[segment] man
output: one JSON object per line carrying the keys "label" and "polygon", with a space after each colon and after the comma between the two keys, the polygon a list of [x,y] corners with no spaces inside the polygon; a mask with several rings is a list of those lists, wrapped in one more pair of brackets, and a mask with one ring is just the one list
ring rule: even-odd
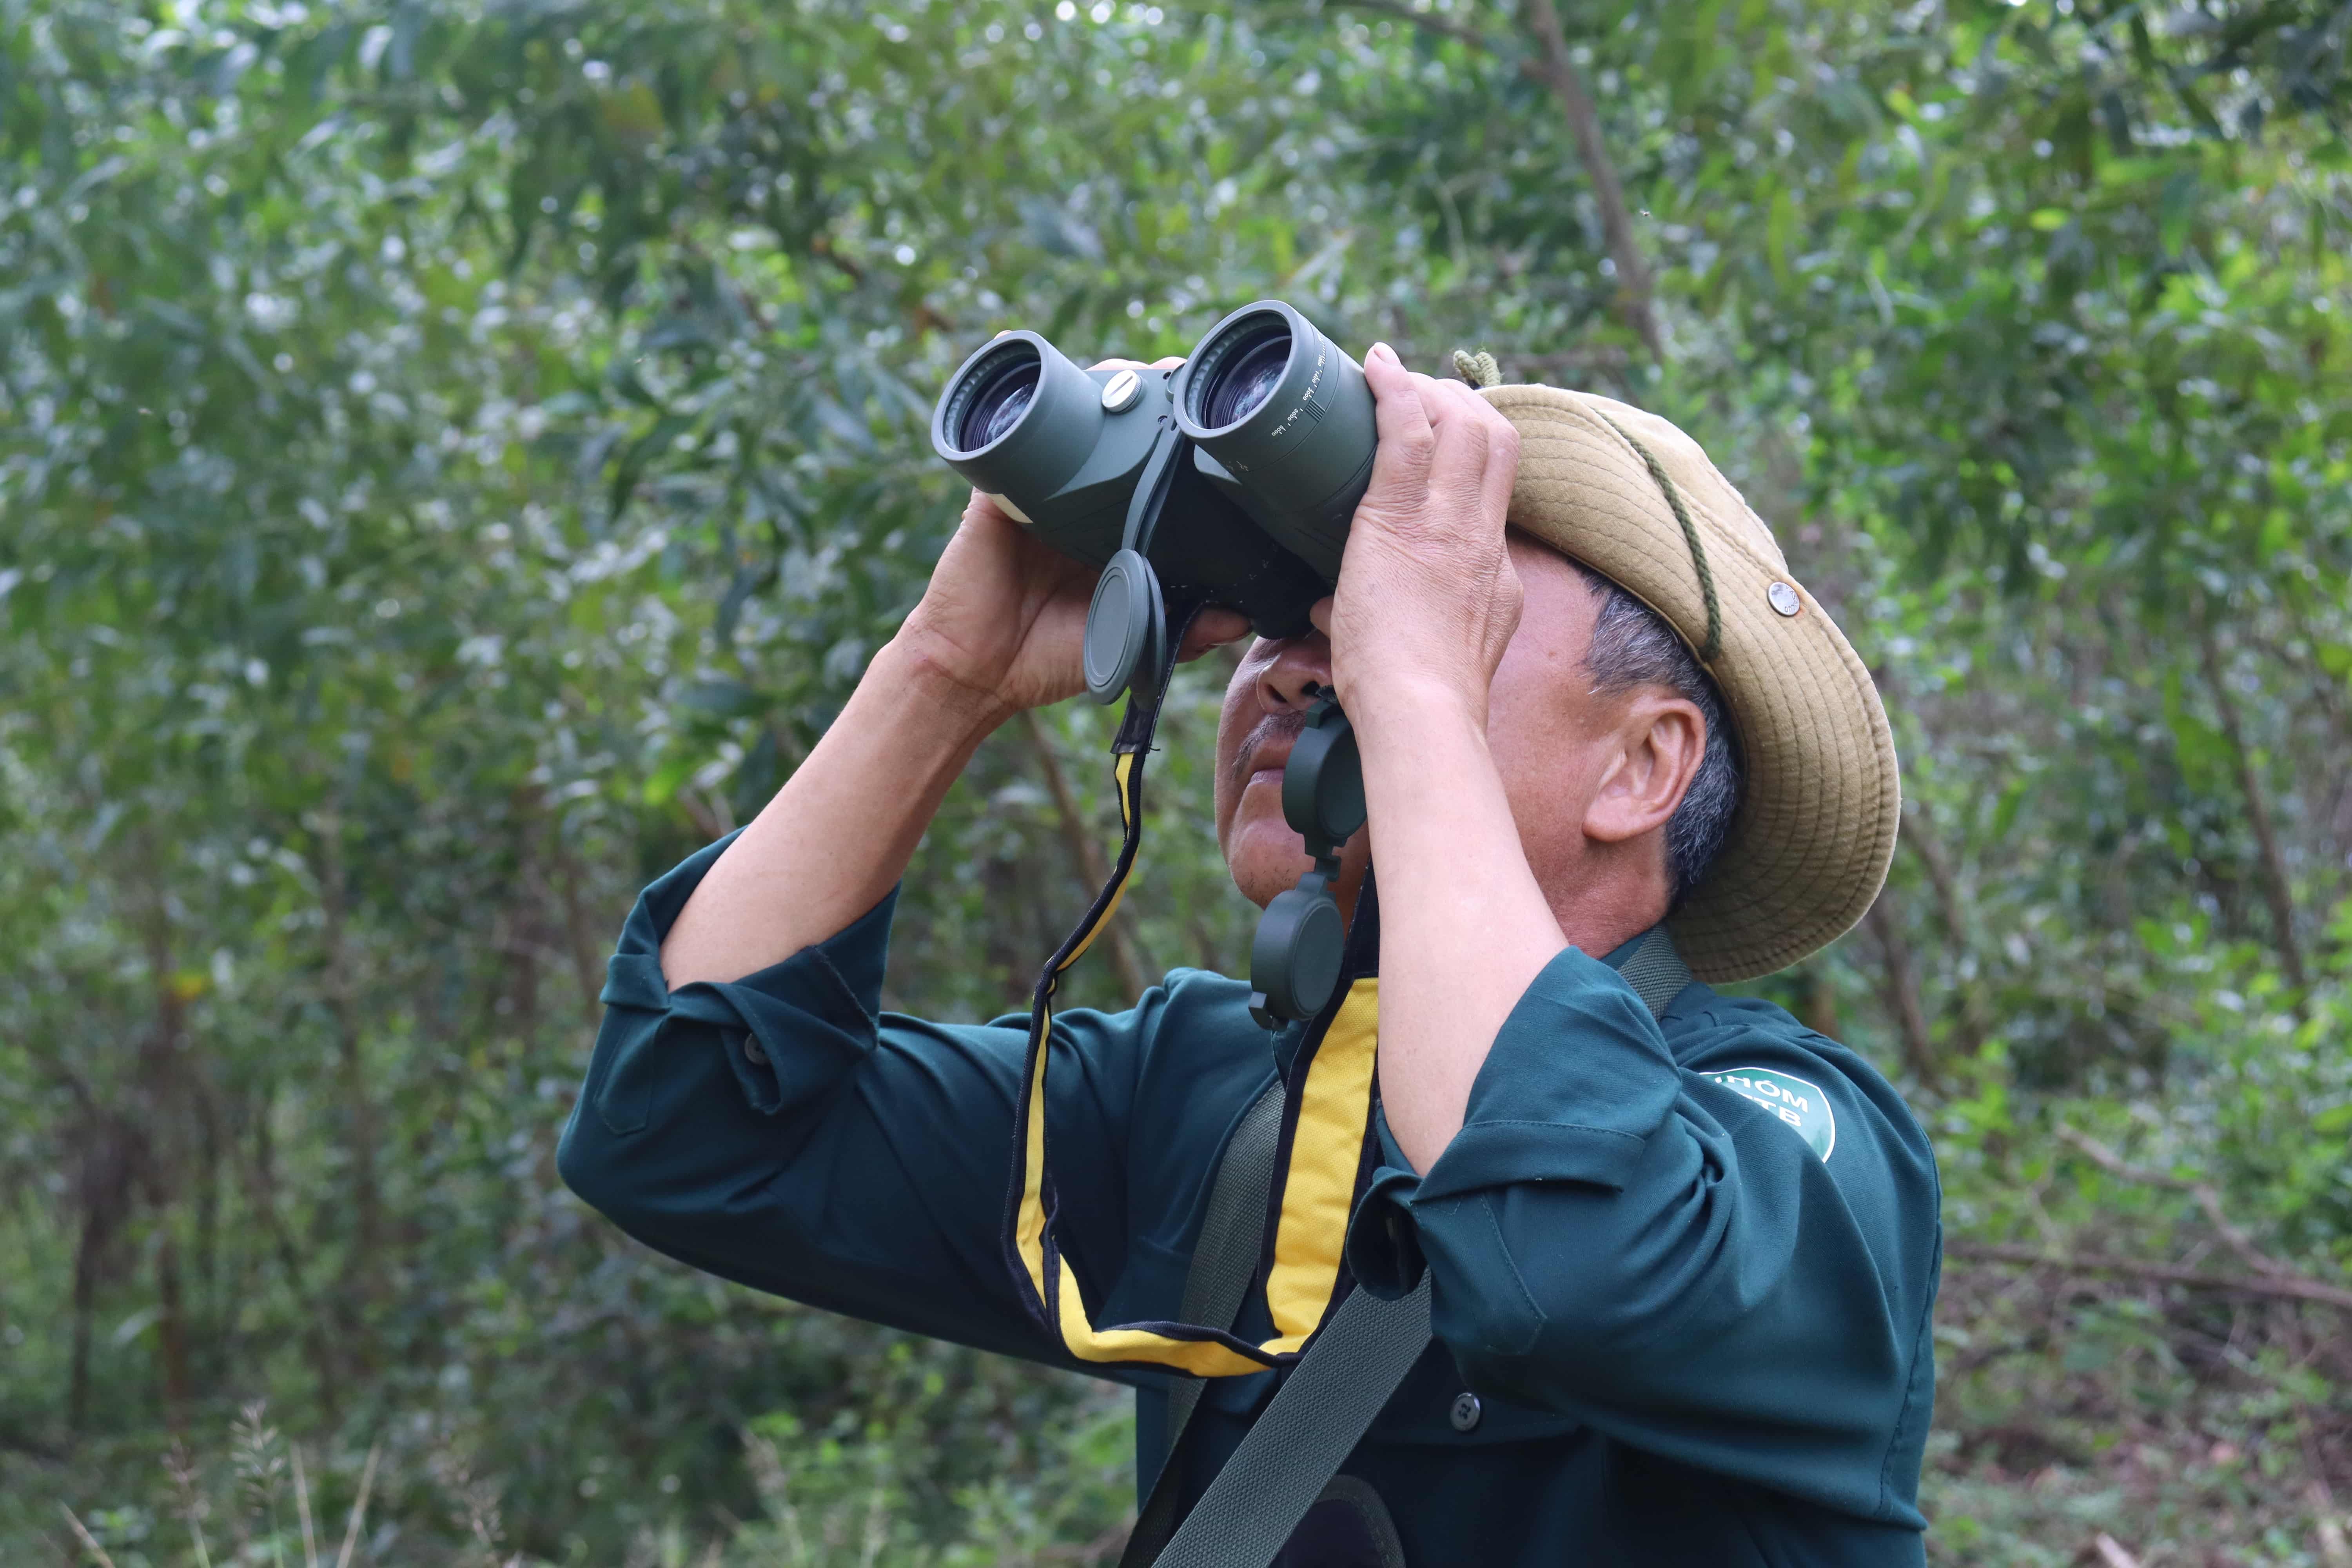
{"label": "man", "polygon": [[[1283,1555],[1289,1564],[1923,1563],[1916,1488],[1933,1387],[1928,1331],[1940,1241],[1934,1166],[1917,1125],[1867,1063],[1764,1003],[1722,997],[1683,973],[1646,1005],[1620,967],[1675,938],[1698,973],[1734,977],[1785,965],[1835,938],[1868,907],[1891,853],[1898,797],[1885,721],[1862,667],[1730,486],[1674,426],[1620,404],[1547,388],[1474,389],[1412,374],[1382,345],[1367,355],[1381,444],[1338,585],[1309,635],[1253,647],[1231,682],[1218,742],[1217,829],[1237,885],[1263,905],[1305,867],[1279,805],[1279,768],[1314,692],[1334,688],[1360,737],[1370,824],[1348,847],[1343,902],[1378,865],[1377,1165],[1346,1226],[1345,1263],[1368,1291],[1396,1298],[1427,1277],[1434,1339],[1343,1468],[1361,1528],[1309,1521]],[[561,1157],[567,1182],[635,1237],[696,1267],[825,1308],[1057,1365],[1072,1359],[1021,1304],[999,1245],[1024,1036],[1016,1020],[954,1028],[877,1012],[894,889],[937,805],[983,737],[1016,710],[1075,695],[1089,579],[976,495],[922,599],[816,750],[754,823],[648,888],[613,960],[608,1014]],[[1060,1170],[1060,1245],[1097,1322],[1175,1321],[1221,1150],[1299,1039],[1252,1025],[1242,983],[1179,970],[1125,1013],[1056,1018],[1045,1115]],[[1189,1508],[1273,1396],[1276,1373],[1208,1379],[1171,1479]],[[1160,1470],[1175,1375],[1128,1363],[1107,1371],[1138,1388],[1140,1480]],[[1270,1332],[1263,1278],[1233,1327],[1244,1342]],[[1187,653],[1243,635],[1234,616],[1196,623]]]}

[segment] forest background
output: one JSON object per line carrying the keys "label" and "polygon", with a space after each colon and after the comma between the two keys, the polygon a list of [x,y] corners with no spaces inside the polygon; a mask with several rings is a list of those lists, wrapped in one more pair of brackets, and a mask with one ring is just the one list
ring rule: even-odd
{"label": "forest background", "polygon": [[[1697,432],[1842,619],[1886,692],[1905,763],[1906,831],[1888,890],[1854,934],[1759,989],[1873,1056],[1937,1139],[1949,1245],[1926,1501],[1937,1563],[2352,1564],[2352,1058],[2351,168],[2343,137],[2352,5],[2321,0],[1307,4],[513,0],[509,3],[0,0],[0,1559],[12,1563],[1104,1563],[1130,1505],[1126,1410],[1099,1389],[728,1289],[633,1246],[562,1190],[551,1159],[596,1016],[604,956],[636,886],[752,812],[810,746],[920,588],[959,504],[923,434],[943,374],[999,327],[1036,326],[1077,356],[1173,354],[1234,304],[1287,297],[1351,349],[1385,337],[1420,369],[1486,347],[1508,373],[1627,397]],[[1110,836],[1103,713],[1079,702],[1010,726],[987,747],[926,843],[898,922],[893,1000],[955,1018],[1006,1009],[1086,895]],[[1083,992],[1115,1004],[1176,963],[1235,967],[1248,925],[1202,824],[1214,667],[1182,680],[1154,799],[1154,868]]]}

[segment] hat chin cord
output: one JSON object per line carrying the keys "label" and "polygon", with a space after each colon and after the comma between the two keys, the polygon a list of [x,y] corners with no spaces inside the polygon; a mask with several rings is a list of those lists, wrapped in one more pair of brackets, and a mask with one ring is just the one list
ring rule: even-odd
{"label": "hat chin cord", "polygon": [[1603,415],[1602,419],[1642,458],[1654,480],[1657,483],[1679,525],[1692,558],[1707,617],[1705,641],[1694,650],[1702,665],[1711,667],[1721,652],[1721,613],[1716,584],[1698,531],[1678,488],[1652,452],[1615,421]]}

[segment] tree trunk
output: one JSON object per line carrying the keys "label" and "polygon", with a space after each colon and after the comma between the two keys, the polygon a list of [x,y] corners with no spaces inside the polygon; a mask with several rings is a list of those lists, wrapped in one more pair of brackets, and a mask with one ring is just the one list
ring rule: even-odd
{"label": "tree trunk", "polygon": [[1881,991],[1888,1014],[1896,1026],[1906,1063],[1922,1084],[1933,1089],[1942,1087],[1935,1049],[1920,993],[1914,953],[1904,930],[1892,887],[1884,889],[1865,916],[1865,922],[1880,951],[1882,961]]}
{"label": "tree trunk", "polygon": [[68,1429],[78,1435],[86,1429],[89,1399],[89,1365],[92,1344],[96,1289],[102,1237],[99,1216],[86,1208],[77,1246],[72,1287],[72,1341],[67,1418]]}
{"label": "tree trunk", "polygon": [[1804,1026],[1828,1038],[1841,1038],[1841,1027],[1834,989],[1822,963],[1816,962],[1801,966],[1795,975],[1800,986],[1798,1017]]}
{"label": "tree trunk", "polygon": [[554,865],[560,882],[560,907],[562,912],[565,942],[580,986],[584,1016],[593,1029],[601,1014],[601,992],[604,980],[606,957],[612,947],[612,938],[587,909],[583,898],[583,871],[562,831],[561,823],[551,818]]}
{"label": "tree trunk", "polygon": [[2308,990],[2307,973],[2295,929],[2292,886],[2265,792],[2245,738],[2238,702],[2227,681],[2221,654],[2208,614],[2200,614],[2200,645],[2203,668],[2224,737],[2229,744],[2257,847],[2262,883],[2283,971],[2299,995]]}
{"label": "tree trunk", "polygon": [[156,1254],[156,1275],[158,1300],[157,1352],[162,1396],[167,1426],[175,1433],[184,1429],[185,1412],[194,1394],[187,1327],[184,1308],[178,1244],[167,1215],[162,1222]]}
{"label": "tree trunk", "polygon": [[[1906,806],[1899,844],[1911,849],[1927,876],[1945,940],[1958,957],[1965,958],[1970,941],[1961,897],[1948,855],[1934,827],[1924,802],[1908,802]],[[1984,978],[1980,973],[1975,980],[1956,980],[1955,986],[1959,1012],[1960,1037],[1956,1043],[1961,1054],[1972,1055],[1991,1034],[1992,1023]]]}
{"label": "tree trunk", "polygon": [[193,1275],[197,1301],[196,1312],[204,1323],[204,1347],[201,1357],[206,1375],[217,1375],[221,1363],[220,1326],[226,1318],[218,1262],[220,1168],[223,1154],[219,1109],[210,1086],[191,1073],[197,1134],[194,1175],[194,1250]]}
{"label": "tree trunk", "polygon": [[316,849],[314,870],[320,885],[326,966],[322,985],[336,1028],[337,1087],[341,1104],[346,1154],[350,1163],[351,1226],[344,1238],[344,1290],[357,1318],[365,1318],[363,1307],[379,1299],[377,1266],[382,1255],[383,1226],[377,1162],[378,1128],[375,1109],[369,1091],[363,1054],[364,1036],[348,936],[348,891],[339,812],[324,812],[312,835]]}
{"label": "tree trunk", "polygon": [[274,1246],[289,1290],[297,1305],[302,1325],[300,1336],[319,1385],[320,1403],[328,1426],[339,1423],[341,1374],[326,1310],[312,1300],[302,1266],[302,1257],[278,1207],[269,1100],[266,1095],[259,1102],[254,1122],[255,1136],[250,1181],[252,1201],[263,1228]]}

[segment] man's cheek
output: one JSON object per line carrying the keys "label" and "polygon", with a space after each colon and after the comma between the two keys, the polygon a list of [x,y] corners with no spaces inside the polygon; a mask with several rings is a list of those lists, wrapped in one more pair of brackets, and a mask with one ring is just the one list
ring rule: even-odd
{"label": "man's cheek", "polygon": [[1242,784],[1232,777],[1231,761],[1221,745],[1218,751],[1213,779],[1213,817],[1220,844],[1226,840],[1234,826],[1243,790]]}

